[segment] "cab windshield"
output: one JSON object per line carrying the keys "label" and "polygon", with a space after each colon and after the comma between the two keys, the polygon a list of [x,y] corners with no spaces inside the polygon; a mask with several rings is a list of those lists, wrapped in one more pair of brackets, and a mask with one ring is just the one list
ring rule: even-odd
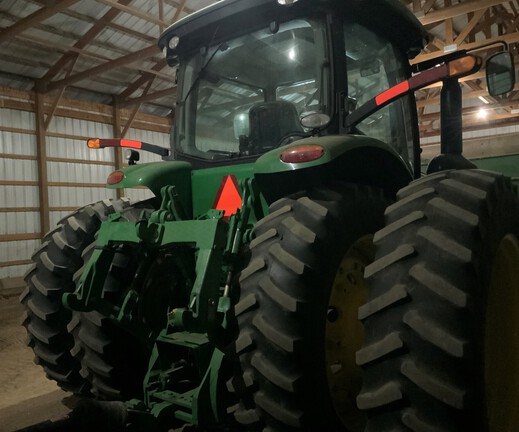
{"label": "cab windshield", "polygon": [[269,27],[254,32],[204,49],[183,62],[179,99],[183,105],[177,120],[178,138],[175,143],[177,152],[208,160],[246,157],[263,153],[282,144],[286,137],[297,136],[305,133],[299,120],[302,115],[315,112],[329,113],[328,90],[328,64],[325,60],[326,47],[325,26],[320,20],[297,19],[286,23],[271,23]]}

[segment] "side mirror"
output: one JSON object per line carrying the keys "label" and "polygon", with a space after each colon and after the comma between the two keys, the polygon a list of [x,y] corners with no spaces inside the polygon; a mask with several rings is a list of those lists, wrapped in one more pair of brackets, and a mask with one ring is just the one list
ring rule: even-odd
{"label": "side mirror", "polygon": [[510,52],[506,51],[504,52],[500,52],[491,56],[486,63],[486,76],[488,91],[491,96],[496,96],[504,94],[511,91],[515,85],[515,70],[513,58]]}

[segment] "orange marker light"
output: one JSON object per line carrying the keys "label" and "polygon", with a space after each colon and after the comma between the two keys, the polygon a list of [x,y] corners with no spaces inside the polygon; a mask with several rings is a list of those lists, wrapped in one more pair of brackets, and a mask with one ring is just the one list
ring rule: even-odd
{"label": "orange marker light", "polygon": [[87,145],[88,147],[93,149],[97,149],[101,148],[100,143],[100,139],[97,138],[87,139]]}
{"label": "orange marker light", "polygon": [[449,76],[458,76],[475,72],[474,68],[475,69],[478,65],[478,59],[473,56],[468,56],[449,62],[448,64]]}

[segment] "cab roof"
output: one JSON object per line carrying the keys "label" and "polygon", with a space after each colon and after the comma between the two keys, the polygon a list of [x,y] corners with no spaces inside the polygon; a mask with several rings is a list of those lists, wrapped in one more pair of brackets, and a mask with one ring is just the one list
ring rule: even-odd
{"label": "cab roof", "polygon": [[[231,37],[235,37],[268,24],[272,21],[284,21],[303,16],[312,16],[332,11],[354,21],[368,26],[396,44],[410,59],[415,57],[424,46],[428,39],[426,31],[414,15],[398,0],[300,0],[289,6],[281,5],[275,0],[221,0],[178,21],[167,28],[159,38],[159,48],[166,48],[168,57],[181,56],[207,46],[216,44]],[[169,48],[169,40],[176,36],[179,38],[178,45],[173,49]]]}

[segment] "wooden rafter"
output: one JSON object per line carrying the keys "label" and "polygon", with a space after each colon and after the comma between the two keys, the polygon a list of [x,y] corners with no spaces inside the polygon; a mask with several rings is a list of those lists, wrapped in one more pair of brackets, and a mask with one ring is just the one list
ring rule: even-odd
{"label": "wooden rafter", "polygon": [[25,17],[9,27],[5,28],[0,31],[0,43],[1,43],[28,29],[50,17],[62,11],[78,1],[79,0],[62,0],[60,1],[55,1],[53,5],[44,7]]}
{"label": "wooden rafter", "polygon": [[[95,38],[98,35],[103,31],[107,24],[113,20],[120,12],[117,8],[111,8],[72,46],[77,49],[82,49],[92,42]],[[69,52],[62,56],[48,71],[43,78],[43,82],[48,82],[54,78],[57,74],[68,62],[73,61],[74,58],[77,58],[78,53]],[[120,0],[120,4],[128,4],[132,0]]]}
{"label": "wooden rafter", "polygon": [[466,1],[447,7],[432,11],[421,17],[419,17],[420,22],[424,25],[432,24],[452,18],[470,13],[482,9],[487,9],[492,6],[503,3],[501,0],[473,0],[471,1]]}
{"label": "wooden rafter", "polygon": [[106,72],[114,69],[123,66],[160,54],[159,48],[155,45],[150,46],[114,60],[102,64],[78,73],[67,78],[51,82],[47,85],[46,90],[48,91],[60,88]]}

